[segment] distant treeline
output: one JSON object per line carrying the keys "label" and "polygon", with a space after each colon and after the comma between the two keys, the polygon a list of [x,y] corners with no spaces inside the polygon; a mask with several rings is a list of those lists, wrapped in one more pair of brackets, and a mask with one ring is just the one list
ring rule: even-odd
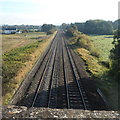
{"label": "distant treeline", "polygon": [[46,32],[47,32],[52,29],[55,29],[57,27],[55,25],[49,24],[43,24],[41,27],[41,31]]}
{"label": "distant treeline", "polygon": [[51,34],[56,30],[56,26],[52,24],[43,24],[42,26],[30,25],[4,25],[2,26],[2,30],[5,30],[7,28],[15,28],[22,31],[23,32],[33,32],[31,31],[40,32],[46,32],[47,34]]}
{"label": "distant treeline", "polygon": [[79,22],[72,24],[74,23],[70,24],[64,24],[66,23],[62,24],[63,29],[64,28],[68,28],[72,26],[76,27],[76,29],[77,29],[81,32],[85,34],[99,34],[104,35],[109,34],[107,35],[112,34],[113,34],[116,29],[118,29],[118,21],[120,21],[120,19],[113,22],[111,21],[97,20],[89,20],[83,23],[77,23]]}
{"label": "distant treeline", "polygon": [[2,25],[2,30],[5,30],[7,28],[15,28],[20,30],[24,30],[27,29],[28,30],[32,29],[36,29],[40,30],[41,28],[41,26],[31,25]]}
{"label": "distant treeline", "polygon": [[56,26],[52,24],[43,24],[41,27],[41,31],[44,32],[48,33],[46,34],[50,34],[54,33],[55,29],[56,31]]}

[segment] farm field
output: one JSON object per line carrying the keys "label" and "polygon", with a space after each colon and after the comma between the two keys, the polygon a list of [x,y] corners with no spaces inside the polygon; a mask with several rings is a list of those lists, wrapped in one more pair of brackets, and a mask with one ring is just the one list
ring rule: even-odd
{"label": "farm field", "polygon": [[99,51],[100,55],[101,62],[102,61],[108,61],[109,60],[110,50],[115,46],[112,44],[113,40],[113,35],[98,35],[94,36],[90,36],[96,48],[99,49],[100,53]]}
{"label": "farm field", "polygon": [[24,46],[28,44],[36,41],[41,39],[41,38],[46,36],[46,33],[42,32],[29,32],[31,33],[27,33],[15,34],[5,35],[4,33],[2,36],[2,51],[3,53],[7,51],[10,51],[11,49]]}

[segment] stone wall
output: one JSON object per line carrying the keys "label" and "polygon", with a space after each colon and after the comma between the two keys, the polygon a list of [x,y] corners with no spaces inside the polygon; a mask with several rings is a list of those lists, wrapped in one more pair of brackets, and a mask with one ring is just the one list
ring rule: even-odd
{"label": "stone wall", "polygon": [[[71,118],[71,119],[75,118],[81,120],[81,118],[94,118],[91,120],[99,118],[103,120],[106,119],[104,120],[108,119],[107,120],[109,119],[112,120],[116,119],[114,120],[119,120],[119,115],[118,111],[96,111],[82,110],[68,109],[70,110],[66,109],[58,109],[42,108],[29,108],[22,106],[17,106],[11,105],[13,106],[8,105],[10,106],[3,106],[3,118],[8,119],[8,120],[20,118],[18,119],[22,120],[24,118],[30,118],[28,119],[39,118],[43,119],[47,118],[46,119],[50,118],[53,119],[53,118],[60,119]],[[89,119],[85,119],[87,120]]]}

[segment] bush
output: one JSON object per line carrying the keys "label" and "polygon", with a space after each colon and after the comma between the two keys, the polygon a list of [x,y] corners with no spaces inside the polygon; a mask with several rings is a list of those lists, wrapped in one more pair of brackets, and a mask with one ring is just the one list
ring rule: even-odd
{"label": "bush", "polygon": [[99,52],[95,51],[97,50],[92,50],[91,53],[91,55],[96,57],[99,58],[100,56]]}
{"label": "bush", "polygon": [[81,47],[82,48],[84,48],[88,50],[89,52],[90,50],[91,55],[96,57],[99,58],[100,56],[99,52],[97,52],[97,50],[95,48],[93,43],[92,42],[92,41],[89,36],[85,34],[81,34],[81,32],[78,32],[78,30],[71,28],[70,28],[66,31],[66,35],[72,38],[71,39],[70,41],[75,43],[74,44]]}
{"label": "bush", "polygon": [[78,30],[72,27],[71,27],[67,29],[66,34],[68,37],[78,37],[78,36],[80,33]]}
{"label": "bush", "polygon": [[54,29],[52,29],[48,31],[47,34],[47,35],[52,34],[57,30]]}
{"label": "bush", "polygon": [[99,63],[108,68],[110,68],[110,64],[109,61],[100,61]]}
{"label": "bush", "polygon": [[120,83],[120,63],[119,65],[120,61],[120,30],[117,30],[114,34],[114,38],[113,36],[114,41],[113,44],[114,42],[114,47],[111,51],[111,55],[110,56],[112,65],[111,63],[111,72],[112,74],[110,75],[114,75],[113,76],[117,81],[118,79]]}
{"label": "bush", "polygon": [[89,52],[90,50],[91,55],[96,57],[99,58],[100,56],[99,52],[96,50],[92,42],[89,37],[90,36],[84,35],[86,34],[81,34],[79,37],[78,41],[77,39],[77,45],[79,41],[80,48],[81,47],[87,49]]}
{"label": "bush", "polygon": [[88,36],[84,34],[79,34],[79,36],[77,36],[76,41],[75,40],[76,44],[80,45],[81,48],[84,48],[90,51],[94,46],[93,46],[92,42],[89,37],[90,36]]}
{"label": "bush", "polygon": [[28,33],[30,31],[26,29],[25,29],[21,31],[23,32],[21,33]]}

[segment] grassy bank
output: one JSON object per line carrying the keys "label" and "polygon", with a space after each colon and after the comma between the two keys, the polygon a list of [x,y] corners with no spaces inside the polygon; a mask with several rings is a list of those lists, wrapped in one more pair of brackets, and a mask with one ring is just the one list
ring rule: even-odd
{"label": "grassy bank", "polygon": [[[117,86],[118,86],[117,82],[111,77],[109,73],[110,67],[110,61],[109,57],[110,53],[110,50],[114,47],[112,43],[113,41],[112,35],[100,35],[98,36],[89,36],[89,39],[87,40],[88,37],[85,37],[79,40],[79,43],[74,42],[74,40],[73,39],[71,43],[70,41],[70,43],[73,47],[76,52],[78,52],[78,53],[83,60],[85,61],[86,65],[86,71],[89,72],[90,75],[96,82],[97,87],[101,89],[103,93],[106,97],[107,100],[109,104],[112,109],[117,110],[118,106],[118,90]],[[71,39],[69,40],[71,41]]]}
{"label": "grassy bank", "polygon": [[36,38],[38,39],[34,41],[23,45],[19,47],[14,47],[10,50],[6,52],[4,52],[3,57],[3,86],[2,84],[3,90],[3,104],[8,104],[8,103],[11,99],[17,89],[22,81],[28,73],[32,68],[42,53],[50,43],[53,38],[54,37],[56,33],[52,34],[54,35],[50,35],[44,38],[45,39],[38,38],[38,35],[33,35],[33,37],[30,33],[30,38],[28,39],[36,39]]}

